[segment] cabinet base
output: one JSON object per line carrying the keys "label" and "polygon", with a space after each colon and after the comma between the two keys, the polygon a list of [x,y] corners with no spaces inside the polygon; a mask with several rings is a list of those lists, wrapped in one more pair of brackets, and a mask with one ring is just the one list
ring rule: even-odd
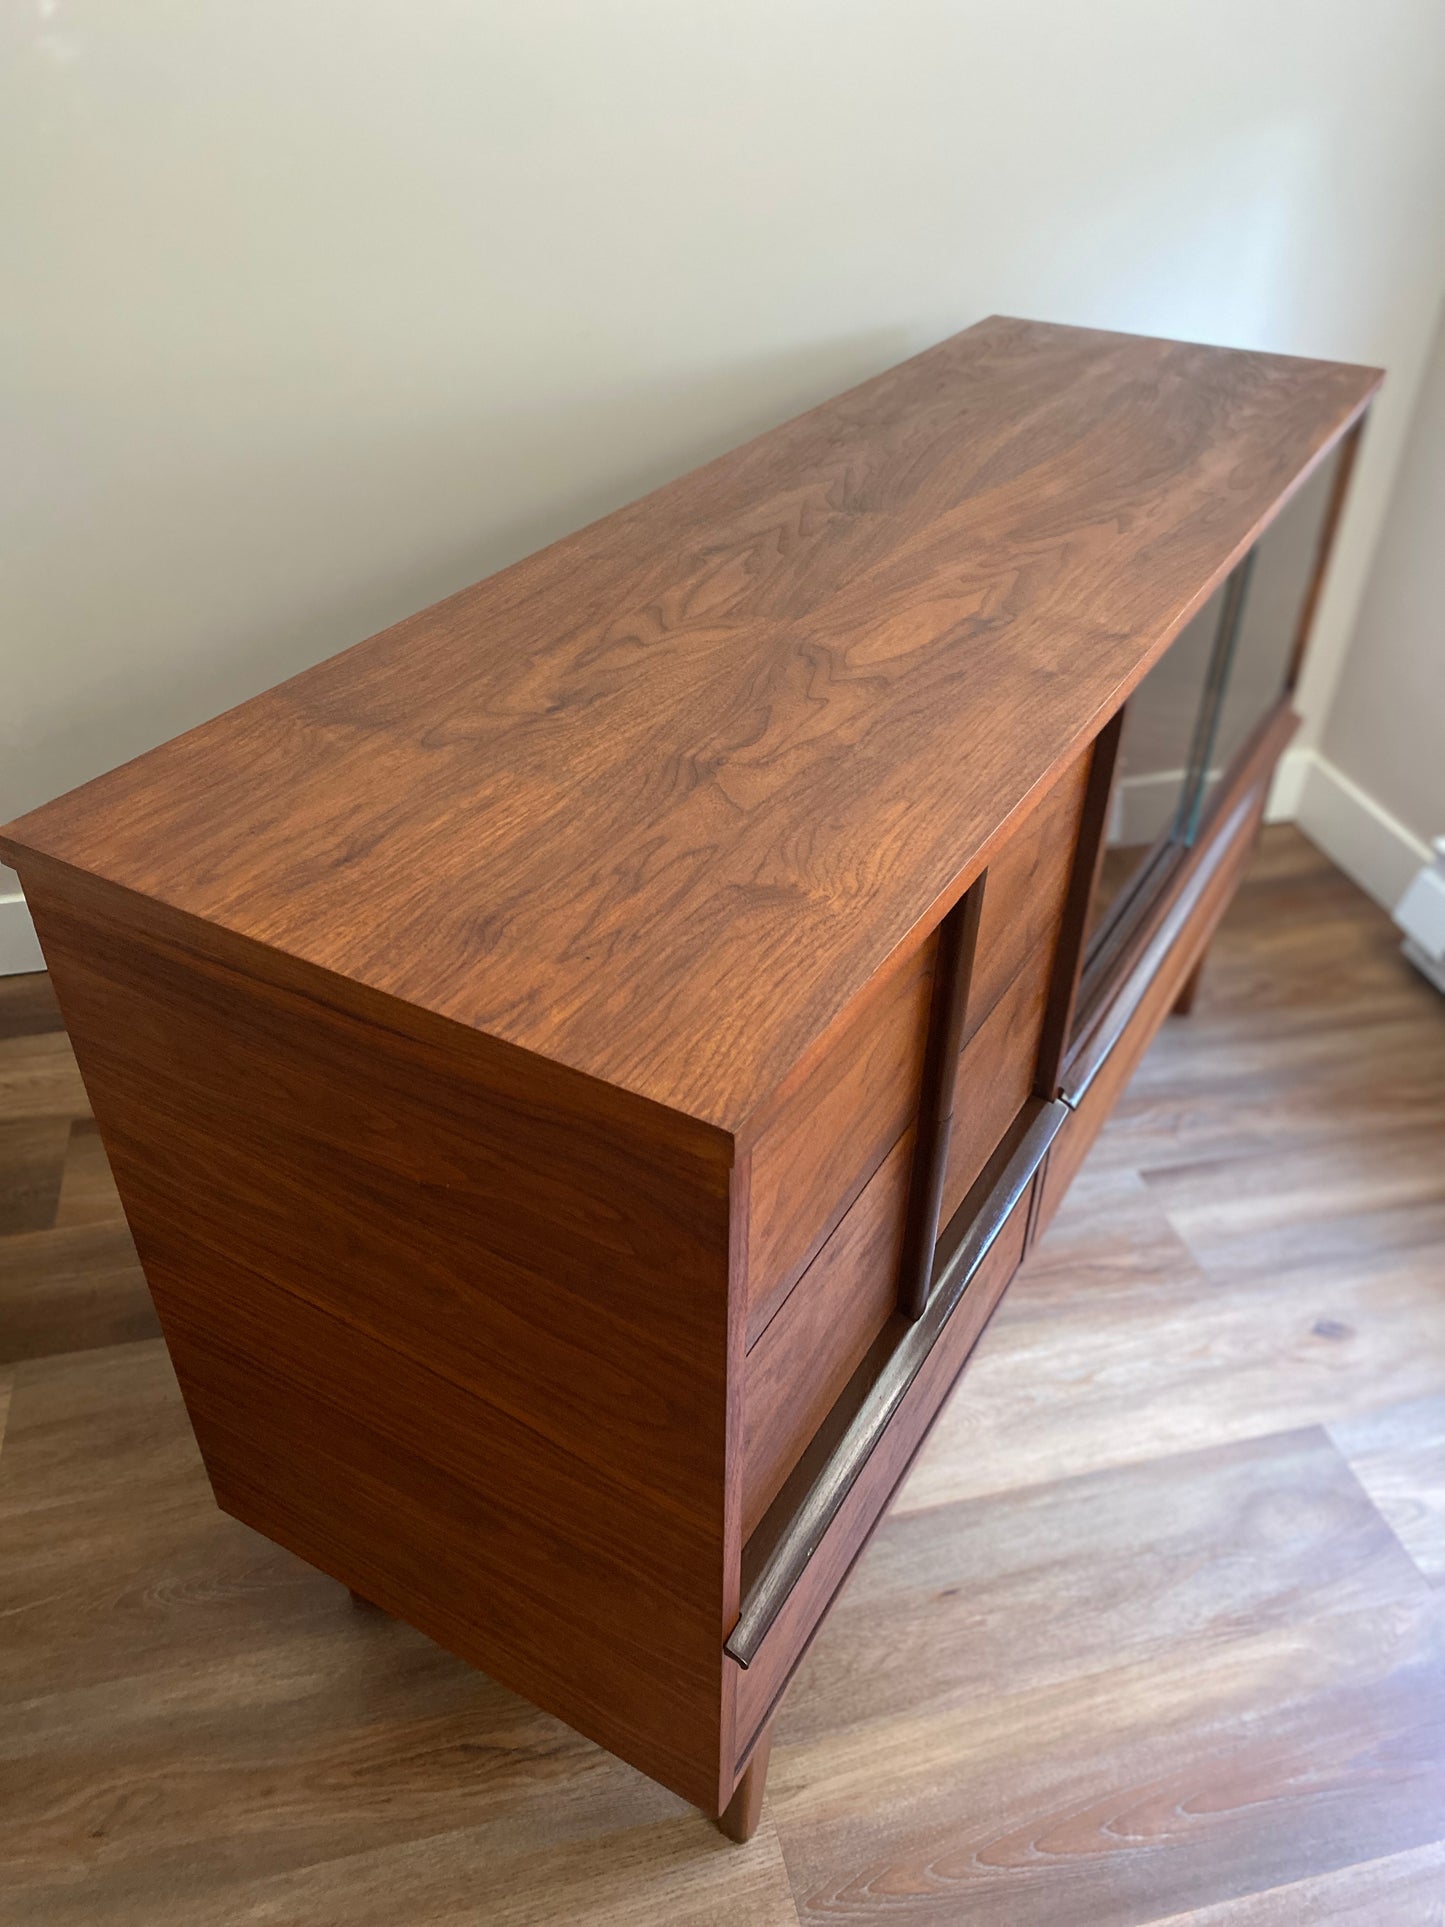
{"label": "cabinet base", "polygon": [[730,1840],[745,1845],[752,1837],[760,1820],[770,1754],[772,1733],[770,1726],[759,1736],[748,1764],[728,1805],[718,1819],[717,1826]]}
{"label": "cabinet base", "polygon": [[1172,1007],[1172,1014],[1179,1016],[1189,1016],[1192,1011],[1206,960],[1206,956],[1201,956],[1182,986]]}

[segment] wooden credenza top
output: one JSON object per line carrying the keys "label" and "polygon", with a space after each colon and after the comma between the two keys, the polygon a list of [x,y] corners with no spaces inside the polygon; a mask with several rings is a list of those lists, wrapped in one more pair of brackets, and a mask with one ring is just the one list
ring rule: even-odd
{"label": "wooden credenza top", "polygon": [[1280,494],[1365,406],[1380,377],[1357,367],[993,318],[16,822],[0,838],[0,856],[52,859],[738,1135],[890,954],[960,896],[1013,812],[1097,730],[1279,505]]}

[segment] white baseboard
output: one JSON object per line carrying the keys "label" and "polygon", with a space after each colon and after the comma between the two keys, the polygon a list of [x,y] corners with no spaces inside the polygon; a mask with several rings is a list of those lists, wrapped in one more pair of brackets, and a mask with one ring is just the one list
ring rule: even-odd
{"label": "white baseboard", "polygon": [[22,893],[17,889],[7,891],[0,888],[0,976],[44,970],[45,966],[33,923]]}
{"label": "white baseboard", "polygon": [[1266,814],[1269,821],[1294,820],[1331,860],[1385,909],[1392,911],[1417,872],[1431,860],[1430,847],[1315,749],[1292,749],[1283,758],[1272,789]]}
{"label": "white baseboard", "polygon": [[1114,786],[1108,833],[1108,844],[1133,847],[1151,844],[1168,826],[1178,806],[1180,790],[1184,777],[1182,769],[1145,774],[1121,776]]}
{"label": "white baseboard", "polygon": [[[1124,775],[1114,785],[1107,841],[1111,847],[1121,845],[1132,847],[1150,844],[1168,828],[1178,808],[1186,773],[1182,768],[1144,774]],[[1209,781],[1217,781],[1222,772],[1213,768],[1209,773]]]}

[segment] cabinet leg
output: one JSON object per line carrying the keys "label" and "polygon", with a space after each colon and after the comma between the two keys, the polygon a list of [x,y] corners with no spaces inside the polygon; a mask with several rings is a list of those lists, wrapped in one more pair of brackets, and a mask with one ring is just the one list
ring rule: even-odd
{"label": "cabinet leg", "polygon": [[748,1842],[754,1834],[760,1818],[771,1747],[772,1730],[770,1725],[759,1737],[747,1766],[728,1805],[716,1823],[728,1838],[740,1844]]}
{"label": "cabinet leg", "polygon": [[1172,1007],[1173,1014],[1186,1017],[1191,1013],[1205,964],[1205,956],[1201,956],[1181,988]]}
{"label": "cabinet leg", "polygon": [[348,1588],[349,1596],[354,1607],[374,1613],[379,1613],[383,1610],[377,1606],[363,1595],[354,1589]]}

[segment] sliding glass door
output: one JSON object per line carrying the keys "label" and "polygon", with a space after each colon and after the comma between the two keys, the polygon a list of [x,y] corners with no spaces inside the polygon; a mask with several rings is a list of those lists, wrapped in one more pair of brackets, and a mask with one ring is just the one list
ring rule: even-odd
{"label": "sliding glass door", "polygon": [[1145,910],[1182,852],[1197,838],[1215,797],[1257,728],[1287,690],[1308,621],[1343,451],[1338,449],[1314,474],[1141,682],[1125,707],[1103,855],[1090,908],[1089,952],[1096,961]]}

